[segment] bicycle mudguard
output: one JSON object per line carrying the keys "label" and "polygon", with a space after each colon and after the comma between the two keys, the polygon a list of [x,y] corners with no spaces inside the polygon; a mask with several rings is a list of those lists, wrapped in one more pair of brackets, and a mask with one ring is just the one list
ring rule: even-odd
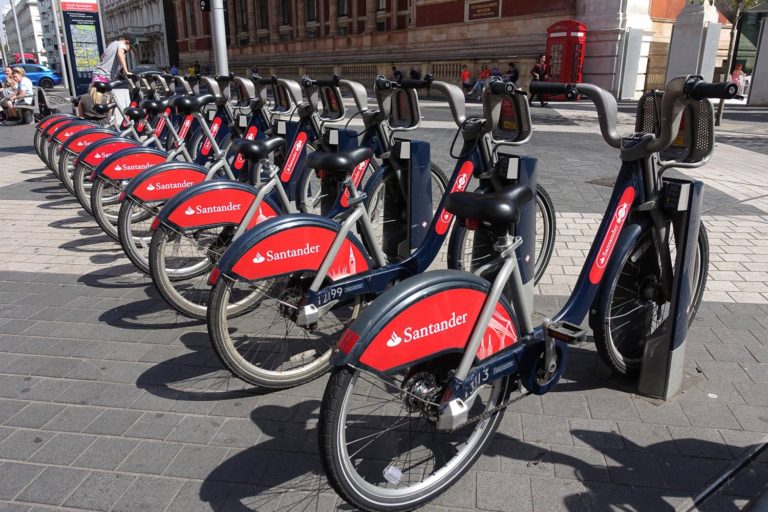
{"label": "bicycle mudguard", "polygon": [[[249,231],[233,242],[224,254],[218,264],[218,273],[215,269],[210,280],[215,281],[222,274],[235,279],[251,281],[304,271],[315,271],[319,269],[340,229],[340,224],[327,218],[306,214],[289,214],[267,220]],[[332,281],[370,270],[372,262],[360,241],[353,233],[349,233],[343,243],[328,271],[328,276]]]}
{"label": "bicycle mudguard", "polygon": [[125,195],[142,202],[166,201],[187,188],[204,181],[208,173],[208,169],[198,164],[183,162],[173,161],[159,164],[149,168],[132,179],[125,189]]}
{"label": "bicycle mudguard", "polygon": [[73,119],[77,119],[74,115],[68,114],[57,113],[47,116],[39,121],[36,126],[36,129],[41,132],[45,130],[52,124],[58,120],[63,120],[68,118]]}
{"label": "bicycle mudguard", "polygon": [[94,169],[114,154],[125,149],[141,147],[139,143],[133,139],[114,137],[115,138],[99,141],[94,143],[82,151],[74,160],[74,166],[76,167],[82,163],[92,169]]}
{"label": "bicycle mudguard", "polygon": [[[470,273],[453,270],[437,270],[414,276],[383,293],[373,301],[342,335],[332,359],[333,366],[353,365],[383,374],[406,367],[442,354],[459,353],[464,351],[491,287],[489,282]],[[496,308],[476,356],[477,360],[481,361],[518,342],[520,337],[516,317],[506,298],[502,297]]]}
{"label": "bicycle mudguard", "polygon": [[100,177],[115,181],[129,180],[135,177],[150,167],[166,162],[168,155],[163,151],[141,147],[133,147],[116,153],[105,160],[96,168],[91,178]]}
{"label": "bicycle mudguard", "polygon": [[64,143],[72,136],[82,131],[97,127],[92,123],[81,120],[75,121],[62,123],[62,126],[57,127],[50,135],[49,140],[60,143]]}
{"label": "bicycle mudguard", "polygon": [[119,138],[117,134],[113,131],[105,128],[92,128],[78,133],[69,138],[62,147],[62,152],[68,152],[74,155],[78,155],[87,148],[93,144],[101,140]]}
{"label": "bicycle mudguard", "polygon": [[[153,229],[161,223],[180,231],[198,230],[219,225],[237,225],[241,224],[251,205],[258,195],[258,190],[252,186],[238,182],[214,180],[198,184],[181,192],[173,197],[161,210]],[[249,223],[249,228],[269,218],[277,216],[280,209],[266,197]]]}

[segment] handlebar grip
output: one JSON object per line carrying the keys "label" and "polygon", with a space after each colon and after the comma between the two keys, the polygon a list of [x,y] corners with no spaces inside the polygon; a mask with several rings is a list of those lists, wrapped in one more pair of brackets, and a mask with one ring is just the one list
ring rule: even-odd
{"label": "handlebar grip", "polygon": [[716,99],[730,99],[736,96],[738,92],[738,84],[731,82],[721,82],[715,83],[700,81],[698,81],[691,86],[687,92],[688,96],[696,100],[700,100],[705,98]]}
{"label": "handlebar grip", "polygon": [[392,82],[384,77],[380,76],[376,78],[374,86],[375,86],[375,89],[383,91],[390,90],[393,88]]}
{"label": "handlebar grip", "polygon": [[323,79],[313,80],[313,85],[320,87],[324,87],[328,86],[330,87],[334,87],[338,86],[341,79],[339,75],[334,74],[331,79]]}
{"label": "handlebar grip", "polygon": [[529,92],[532,94],[551,94],[556,95],[563,94],[570,98],[575,96],[577,92],[574,85],[570,84],[553,82],[533,81],[529,87]]}
{"label": "handlebar grip", "polygon": [[215,76],[215,81],[221,83],[228,83],[234,80],[234,76],[235,75],[231,74],[229,75],[219,75]]}
{"label": "handlebar grip", "polygon": [[263,78],[256,74],[252,75],[252,81],[257,84],[260,85],[270,85],[276,83],[276,79],[277,80],[275,76],[273,76],[269,78]]}
{"label": "handlebar grip", "polygon": [[514,84],[510,82],[504,82],[500,80],[489,82],[489,87],[491,92],[495,95],[501,95],[506,94],[510,95],[514,94],[516,89]]}
{"label": "handlebar grip", "polygon": [[398,83],[400,88],[411,89],[425,89],[430,87],[433,81],[432,75],[426,75],[424,79],[417,80],[411,79],[405,79]]}

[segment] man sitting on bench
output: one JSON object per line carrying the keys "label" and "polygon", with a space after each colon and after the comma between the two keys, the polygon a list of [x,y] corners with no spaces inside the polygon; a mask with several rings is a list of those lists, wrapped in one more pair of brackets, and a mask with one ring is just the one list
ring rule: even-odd
{"label": "man sitting on bench", "polygon": [[21,105],[32,105],[34,96],[34,88],[30,79],[25,76],[25,71],[22,67],[17,67],[12,70],[12,75],[15,85],[15,92],[2,100],[2,107],[5,114],[5,120],[19,120],[18,112],[16,106]]}

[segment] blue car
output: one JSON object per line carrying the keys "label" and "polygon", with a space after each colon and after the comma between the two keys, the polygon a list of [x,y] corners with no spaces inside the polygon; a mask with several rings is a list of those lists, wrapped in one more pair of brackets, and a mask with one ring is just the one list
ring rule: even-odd
{"label": "blue car", "polygon": [[[34,86],[38,86],[46,89],[50,89],[62,83],[62,79],[60,75],[46,66],[34,64],[16,64],[11,66],[12,68],[21,67],[25,69],[26,75],[32,82]],[[4,83],[6,78],[4,69],[0,69],[0,83]]]}

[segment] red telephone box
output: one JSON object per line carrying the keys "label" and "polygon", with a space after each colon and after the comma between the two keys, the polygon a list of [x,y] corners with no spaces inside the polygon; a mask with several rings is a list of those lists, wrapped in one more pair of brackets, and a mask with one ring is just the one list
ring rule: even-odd
{"label": "red telephone box", "polygon": [[547,37],[546,52],[549,76],[548,81],[568,83],[581,83],[583,75],[584,51],[586,42],[587,26],[580,22],[573,20],[564,20],[550,26],[547,30]]}

